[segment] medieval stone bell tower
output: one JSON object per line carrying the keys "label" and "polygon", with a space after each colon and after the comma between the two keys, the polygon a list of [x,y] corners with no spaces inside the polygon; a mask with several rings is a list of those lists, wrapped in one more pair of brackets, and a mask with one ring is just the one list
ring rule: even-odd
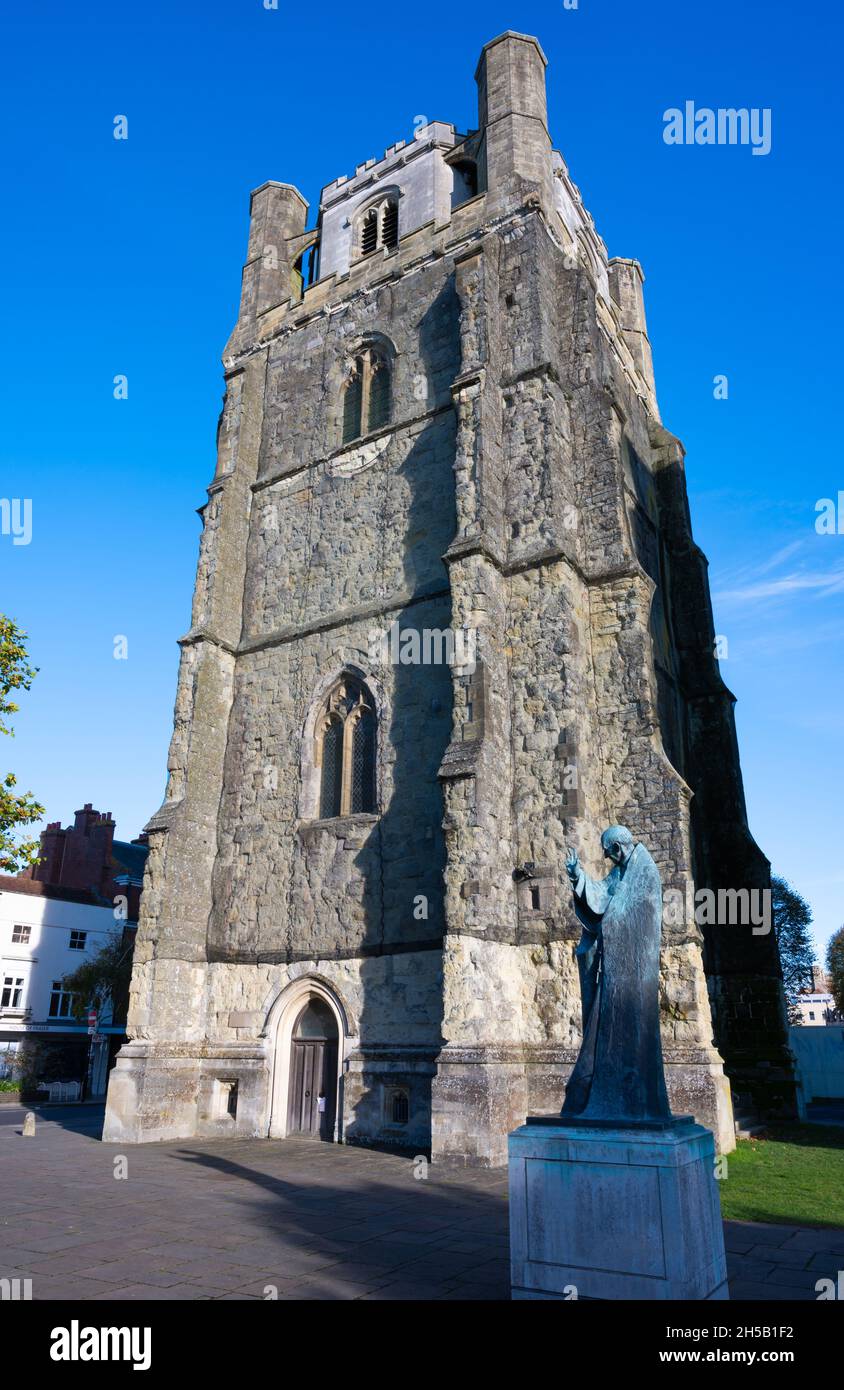
{"label": "medieval stone bell tower", "polygon": [[478,66],[479,128],[465,135],[436,121],[323,188],[316,230],[306,230],[307,203],[290,184],[268,182],[254,192],[240,315],[224,356],[226,383],[215,477],[208,491],[192,618],[182,651],[166,800],[148,826],[150,849],[135,959],[129,1033],[111,1081],[105,1137],[125,1141],[226,1133],[385,1142],[479,1163],[505,1162],[507,1133],[530,1113],[557,1111],[579,1045],[580,1002],[573,948],[579,937],[563,867],[567,842],[598,872],[600,829],[621,821],[648,845],[680,907],[663,929],[663,1041],[671,1100],[731,1145],[731,1109],[722,1055],[735,1085],[775,1103],[787,1098],[788,1080],[774,939],[738,925],[700,932],[693,915],[694,886],[764,887],[769,867],[748,833],[731,706],[716,665],[705,560],[691,538],[681,444],[659,422],[638,262],[610,258],[546,129],[545,58],[536,39],[508,32],[485,46]]}

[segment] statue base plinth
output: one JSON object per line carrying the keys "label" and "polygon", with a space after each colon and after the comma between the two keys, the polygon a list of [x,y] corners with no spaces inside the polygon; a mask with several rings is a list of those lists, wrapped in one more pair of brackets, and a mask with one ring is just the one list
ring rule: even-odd
{"label": "statue base plinth", "polygon": [[664,1126],[561,1122],[559,1117],[536,1117],[509,1135],[511,1290],[513,1299],[686,1300],[728,1299],[729,1295],[712,1132],[684,1117]]}
{"label": "statue base plinth", "polygon": [[685,1129],[696,1124],[693,1115],[673,1116],[662,1118],[638,1119],[617,1119],[587,1118],[561,1114],[552,1116],[528,1116],[525,1124],[569,1128],[574,1127],[592,1130],[645,1130],[662,1132],[668,1130]]}

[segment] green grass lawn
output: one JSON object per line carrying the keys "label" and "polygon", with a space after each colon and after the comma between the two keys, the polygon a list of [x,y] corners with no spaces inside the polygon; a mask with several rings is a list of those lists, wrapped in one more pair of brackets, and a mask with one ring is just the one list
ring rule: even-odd
{"label": "green grass lawn", "polygon": [[844,1128],[794,1124],[773,1126],[763,1135],[738,1142],[736,1150],[727,1156],[728,1175],[718,1182],[723,1216],[730,1219],[824,1227],[844,1227]]}

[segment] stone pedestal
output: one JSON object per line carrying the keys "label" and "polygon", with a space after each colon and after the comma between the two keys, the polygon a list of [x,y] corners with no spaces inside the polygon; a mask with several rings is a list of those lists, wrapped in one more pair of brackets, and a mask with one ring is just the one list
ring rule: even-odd
{"label": "stone pedestal", "polygon": [[513,1299],[700,1300],[729,1298],[719,1199],[714,1172],[715,1153],[712,1133],[690,1120],[678,1120],[662,1129],[567,1124],[535,1117],[509,1135],[511,1285]]}

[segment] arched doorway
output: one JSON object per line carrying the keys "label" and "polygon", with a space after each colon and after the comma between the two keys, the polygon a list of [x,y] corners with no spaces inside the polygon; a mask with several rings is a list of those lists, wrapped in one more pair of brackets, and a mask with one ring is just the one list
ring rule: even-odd
{"label": "arched doorway", "polygon": [[[291,1099],[298,1094],[295,1054],[301,1050],[294,1044],[311,1042],[329,1044],[323,1052],[323,1086],[317,1085],[316,1100],[320,1089],[324,1089],[326,1098],[325,1137],[342,1142],[343,1108],[343,1069],[345,1056],[356,1031],[353,1016],[327,980],[313,975],[303,975],[287,984],[279,993],[267,999],[266,1021],[262,1034],[269,1044],[271,1064],[266,1132],[270,1138],[283,1138],[292,1133],[314,1133],[312,1129],[301,1129],[302,1109]],[[313,1014],[304,1017],[311,1004],[318,1004],[328,1011],[314,1020]],[[322,1036],[304,1037],[304,1031],[313,1029],[320,1031]],[[313,1086],[303,1085],[302,1090],[311,1090],[313,1099]]]}
{"label": "arched doorway", "polygon": [[322,998],[313,995],[299,1012],[293,1027],[290,1046],[290,1066],[288,1083],[286,1129],[287,1134],[305,1134],[330,1142],[334,1136],[337,1087],[339,1034],[336,1019],[333,1012]]}

